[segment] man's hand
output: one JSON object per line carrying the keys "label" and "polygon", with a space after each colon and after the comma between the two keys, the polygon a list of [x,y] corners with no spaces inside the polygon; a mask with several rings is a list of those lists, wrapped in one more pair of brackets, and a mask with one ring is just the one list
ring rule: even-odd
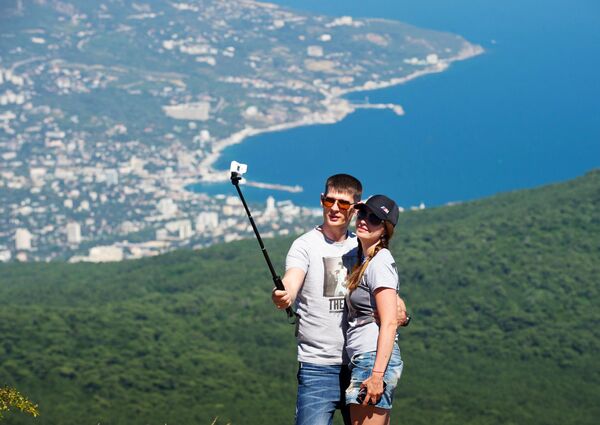
{"label": "man's hand", "polygon": [[409,320],[408,317],[406,310],[403,310],[398,304],[397,317],[397,327],[402,327],[407,325]]}
{"label": "man's hand", "polygon": [[305,273],[302,269],[296,268],[292,268],[287,270],[282,280],[282,282],[286,290],[278,290],[277,288],[273,288],[272,295],[272,301],[278,309],[285,309],[293,305],[297,294],[304,281]]}
{"label": "man's hand", "polygon": [[[404,300],[397,295],[397,304],[396,317],[397,327],[403,327],[408,325],[410,321],[410,318],[406,310],[406,306]],[[379,316],[377,311],[374,311],[374,317],[376,322],[378,325],[380,321]]]}
{"label": "man's hand", "polygon": [[279,290],[277,288],[273,288],[272,295],[272,301],[278,309],[285,309],[291,306],[293,301],[291,297],[287,291]]}
{"label": "man's hand", "polygon": [[406,310],[406,306],[404,300],[398,296],[397,297],[397,327],[400,327],[407,326],[410,320]]}

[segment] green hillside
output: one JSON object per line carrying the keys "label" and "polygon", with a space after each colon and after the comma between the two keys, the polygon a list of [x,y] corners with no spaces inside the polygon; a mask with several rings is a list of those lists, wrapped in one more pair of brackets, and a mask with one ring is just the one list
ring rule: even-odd
{"label": "green hillside", "polygon": [[[0,266],[0,383],[14,386],[39,404],[40,416],[37,420],[21,414],[8,414],[7,424],[210,424],[216,416],[219,424],[291,424],[294,412],[296,363],[293,329],[270,303],[271,280],[255,241],[244,241],[195,252],[183,251],[151,259],[104,265],[76,264],[10,264]],[[392,416],[392,424],[595,424],[600,416],[600,316],[598,291],[600,272],[600,170],[570,182],[497,196],[471,203],[402,214],[393,248],[402,280],[401,289],[415,320],[399,337],[406,366]],[[275,264],[281,265],[292,239],[266,240]]]}

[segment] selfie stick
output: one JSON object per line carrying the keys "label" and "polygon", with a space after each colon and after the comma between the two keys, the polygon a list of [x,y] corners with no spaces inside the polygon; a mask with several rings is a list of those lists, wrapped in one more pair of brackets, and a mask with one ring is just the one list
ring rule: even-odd
{"label": "selfie stick", "polygon": [[[277,275],[272,264],[259,232],[239,186],[239,183],[242,178],[241,174],[245,172],[246,166],[233,161],[231,165],[231,176],[230,178],[232,183],[236,188],[255,234],[262,252],[270,271],[276,288],[285,292],[285,288],[281,280],[280,276]],[[294,317],[294,313],[290,306],[286,310],[289,319]],[[243,171],[241,171],[240,166],[243,166]]]}

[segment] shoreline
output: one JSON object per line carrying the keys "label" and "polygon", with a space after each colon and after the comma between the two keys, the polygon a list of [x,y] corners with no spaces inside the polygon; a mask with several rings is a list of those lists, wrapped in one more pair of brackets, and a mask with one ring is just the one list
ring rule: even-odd
{"label": "shoreline", "polygon": [[[403,115],[404,111],[401,105],[393,104],[355,104],[342,97],[348,94],[365,91],[373,91],[397,86],[426,75],[440,73],[448,69],[453,62],[464,60],[483,54],[485,50],[479,45],[468,44],[455,56],[442,60],[435,64],[402,77],[393,78],[389,80],[377,82],[369,81],[362,85],[346,89],[335,88],[332,92],[321,89],[324,99],[320,102],[325,108],[325,112],[312,112],[295,121],[281,123],[262,128],[246,127],[239,131],[214,143],[212,147],[212,152],[202,159],[198,165],[199,179],[195,183],[221,183],[229,180],[228,170],[217,170],[213,167],[216,161],[221,157],[222,151],[231,146],[242,143],[247,138],[266,133],[282,131],[304,126],[324,124],[336,124],[358,109],[390,109],[399,115]],[[268,183],[253,181],[246,181],[248,185],[256,187],[273,189],[291,192],[299,192],[303,190],[301,186],[287,186],[274,183]]]}

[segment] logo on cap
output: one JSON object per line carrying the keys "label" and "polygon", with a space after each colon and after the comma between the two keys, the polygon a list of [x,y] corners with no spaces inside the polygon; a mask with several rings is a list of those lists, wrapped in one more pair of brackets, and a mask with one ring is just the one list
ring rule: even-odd
{"label": "logo on cap", "polygon": [[379,207],[387,214],[389,214],[389,209],[387,207],[383,206]]}

